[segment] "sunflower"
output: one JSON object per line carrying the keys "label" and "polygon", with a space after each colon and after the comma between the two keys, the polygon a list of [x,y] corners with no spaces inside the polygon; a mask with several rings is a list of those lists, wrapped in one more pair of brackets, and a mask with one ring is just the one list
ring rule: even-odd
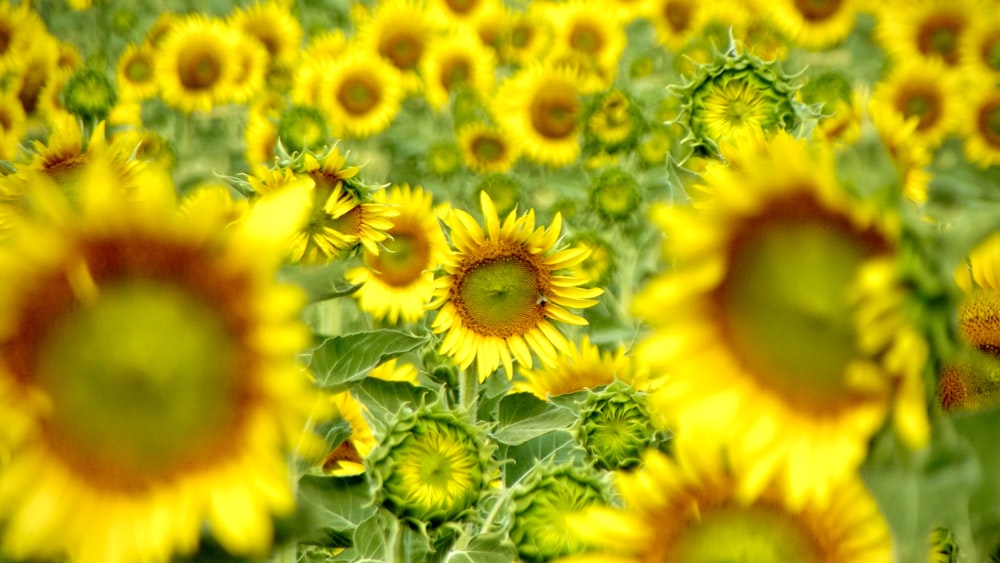
{"label": "sunflower", "polygon": [[441,344],[441,353],[453,357],[461,370],[476,362],[479,379],[484,381],[502,363],[508,376],[513,377],[513,360],[528,368],[533,365],[532,351],[549,364],[555,363],[558,353],[571,351],[570,342],[550,323],[550,319],[576,325],[587,324],[582,317],[569,312],[566,308],[588,308],[598,303],[593,299],[602,293],[601,289],[580,287],[588,280],[559,271],[574,266],[586,258],[586,252],[578,247],[554,251],[561,229],[561,216],[557,214],[550,228],[539,226],[536,230],[533,209],[519,217],[512,211],[501,224],[490,196],[480,193],[486,231],[466,212],[455,208],[446,220],[454,250],[444,263],[445,275],[436,280],[434,298],[429,308],[438,309],[431,328],[436,333],[447,332]]}
{"label": "sunflower", "polygon": [[486,97],[491,94],[495,84],[495,73],[496,61],[492,50],[485,45],[474,32],[465,28],[459,28],[445,35],[441,35],[431,42],[421,63],[420,71],[424,79],[425,88],[423,93],[431,107],[439,111],[447,107],[451,97],[460,89],[467,89],[479,96]]}
{"label": "sunflower", "polygon": [[427,9],[433,18],[436,26],[440,28],[454,27],[464,25],[474,25],[482,18],[495,12],[494,7],[502,2],[496,0],[426,0]]}
{"label": "sunflower", "polygon": [[916,203],[922,203],[926,201],[932,175],[927,169],[932,161],[932,154],[926,144],[919,142],[915,131],[918,124],[918,119],[905,120],[901,114],[893,111],[879,111],[871,113],[872,122],[882,142],[893,161],[901,178],[904,197]]}
{"label": "sunflower", "polygon": [[603,352],[595,345],[591,343],[588,335],[584,335],[578,345],[571,343],[563,355],[558,356],[552,365],[544,365],[539,369],[519,369],[522,378],[514,382],[513,390],[517,392],[529,392],[546,401],[550,397],[603,386],[609,384],[618,379],[641,388],[645,386],[648,373],[634,357],[628,355],[624,346],[619,346],[615,352]]}
{"label": "sunflower", "polygon": [[13,240],[3,247],[0,334],[0,429],[12,446],[10,461],[0,471],[0,513],[3,553],[16,559],[64,557],[81,562],[164,560],[197,550],[200,535],[207,530],[227,552],[237,555],[266,555],[272,541],[272,515],[289,515],[295,507],[287,456],[307,424],[315,394],[296,358],[309,336],[297,318],[304,298],[298,290],[273,282],[295,220],[295,192],[259,205],[236,225],[223,222],[214,205],[191,204],[180,214],[175,204],[123,202],[115,177],[92,166],[78,195],[80,211],[70,214],[56,187],[40,182],[33,186],[48,215],[19,225]]}
{"label": "sunflower", "polygon": [[319,86],[317,105],[326,112],[333,137],[352,136],[362,138],[377,134],[387,128],[399,112],[404,93],[398,69],[374,52],[356,46],[348,49],[346,54],[325,65],[324,75]]}
{"label": "sunflower", "polygon": [[697,36],[708,20],[709,4],[695,0],[644,0],[644,8],[642,12],[646,19],[653,23],[657,39],[661,45],[673,50],[677,50],[681,48],[693,38]]}
{"label": "sunflower", "polygon": [[10,94],[0,96],[0,160],[14,160],[18,153],[20,142],[27,132],[27,117],[18,99]]}
{"label": "sunflower", "polygon": [[609,10],[605,3],[594,0],[573,0],[553,5],[546,11],[553,26],[554,38],[547,59],[554,62],[567,62],[579,67],[585,85],[583,93],[590,94],[608,86],[615,78],[621,55],[627,42],[625,28],[617,10]]}
{"label": "sunflower", "polygon": [[904,294],[896,267],[896,220],[850,199],[838,182],[832,154],[779,133],[770,141],[747,142],[726,155],[731,166],[718,165],[705,172],[703,189],[713,198],[701,209],[659,207],[654,218],[668,234],[663,255],[678,266],[654,279],[634,300],[635,312],[653,325],[654,333],[640,347],[639,355],[658,373],[669,373],[671,377],[650,397],[653,404],[673,417],[676,429],[724,429],[737,435],[733,464],[749,464],[760,479],[781,471],[792,499],[803,500],[811,489],[826,499],[834,482],[855,470],[865,457],[868,442],[892,412],[898,434],[911,446],[925,443],[928,430],[920,375],[928,349],[903,312]]}
{"label": "sunflower", "polygon": [[911,2],[895,0],[882,4],[876,13],[877,19],[875,35],[892,60],[902,62],[935,61],[954,68],[960,63],[960,45],[974,15],[990,8],[978,5],[977,0],[920,0]]}
{"label": "sunflower", "polygon": [[272,0],[265,2],[258,1],[248,8],[237,8],[229,17],[228,21],[230,26],[253,38],[266,49],[268,65],[293,63],[298,58],[303,32],[298,19],[290,11],[286,4]]}
{"label": "sunflower", "polygon": [[541,58],[550,49],[554,33],[551,20],[542,16],[542,7],[538,3],[528,4],[526,11],[514,11],[510,13],[505,24],[499,40],[498,53],[502,61],[516,65],[523,66]]}
{"label": "sunflower", "polygon": [[230,89],[241,72],[242,62],[239,54],[240,36],[238,32],[221,21],[196,14],[186,16],[174,23],[158,48],[154,64],[156,80],[163,100],[169,105],[187,113],[209,111],[215,106],[229,101]]}
{"label": "sunflower", "polygon": [[375,52],[397,69],[400,81],[404,91],[410,93],[419,91],[422,85],[418,70],[426,54],[429,44],[435,35],[435,24],[422,2],[415,0],[383,0],[376,5],[369,18],[361,24],[357,36],[364,49]]}
{"label": "sunflower", "polygon": [[1000,164],[1000,87],[992,83],[973,88],[966,96],[961,112],[958,128],[962,133],[963,150],[968,160],[983,168]]}
{"label": "sunflower", "polygon": [[349,391],[344,391],[330,395],[329,399],[333,406],[331,421],[344,421],[350,426],[350,435],[340,444],[327,453],[322,464],[322,469],[327,473],[338,476],[357,475],[365,473],[364,461],[378,443],[369,424],[364,415],[364,406],[351,395]]}
{"label": "sunflower", "polygon": [[268,70],[268,52],[256,39],[246,33],[237,33],[237,43],[234,53],[237,69],[230,86],[227,101],[241,104],[246,103],[255,98],[265,87],[265,81]]}
{"label": "sunflower", "polygon": [[801,46],[810,49],[825,49],[843,41],[853,29],[858,12],[857,0],[782,0],[770,5],[770,14],[777,29]]}
{"label": "sunflower", "polygon": [[471,122],[462,127],[457,134],[459,144],[461,148],[463,162],[473,171],[482,174],[498,174],[507,172],[512,168],[519,158],[519,153],[514,144],[502,130],[482,122]]}
{"label": "sunflower", "polygon": [[955,102],[959,91],[956,85],[954,74],[947,72],[941,63],[933,61],[922,62],[898,66],[874,88],[870,102],[870,111],[873,115],[880,113],[893,113],[899,115],[904,121],[915,120],[916,125],[912,132],[912,141],[919,143],[932,150],[938,146],[947,134],[951,133],[956,111]]}
{"label": "sunflower", "polygon": [[745,495],[744,488],[749,476],[728,467],[722,451],[711,443],[693,444],[689,441],[675,445],[676,454],[671,458],[655,450],[649,451],[638,471],[616,474],[616,486],[623,498],[625,508],[593,507],[570,519],[570,527],[582,538],[602,550],[563,560],[559,563],[578,563],[608,561],[619,563],[752,561],[758,563],[801,561],[832,563],[846,562],[873,563],[891,561],[893,556],[892,536],[875,500],[858,477],[852,475],[837,483],[829,502],[794,503],[777,482],[766,482],[759,494]]}
{"label": "sunflower", "polygon": [[448,251],[448,246],[432,206],[432,194],[420,188],[405,184],[375,193],[374,202],[398,208],[400,214],[392,219],[393,226],[385,232],[390,237],[382,243],[383,248],[377,255],[366,250],[364,258],[366,265],[347,271],[345,277],[351,284],[363,284],[354,295],[362,309],[378,320],[385,319],[391,324],[417,322],[426,315],[426,305],[434,292],[434,271],[443,261]]}
{"label": "sunflower", "polygon": [[118,59],[116,66],[116,82],[121,100],[142,100],[147,99],[155,95],[157,91],[157,85],[155,69],[155,54],[151,47],[145,45],[141,46],[130,44],[125,49]]}
{"label": "sunflower", "polygon": [[973,21],[970,26],[960,38],[960,64],[967,73],[973,76],[991,77],[994,81],[1000,78],[1000,22],[995,18],[982,18]]}
{"label": "sunflower", "polygon": [[492,113],[499,123],[512,138],[519,140],[524,155],[534,161],[553,166],[568,165],[578,158],[580,151],[580,135],[584,110],[579,75],[570,67],[554,67],[541,64],[535,64],[519,71],[502,83],[493,99]]}
{"label": "sunflower", "polygon": [[45,24],[36,11],[27,3],[12,5],[8,2],[0,6],[0,64],[4,65],[18,61],[28,49],[31,43],[47,33]]}

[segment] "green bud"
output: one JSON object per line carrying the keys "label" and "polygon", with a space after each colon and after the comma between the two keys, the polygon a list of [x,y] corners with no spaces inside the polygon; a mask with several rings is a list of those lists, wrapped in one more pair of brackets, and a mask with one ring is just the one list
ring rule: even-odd
{"label": "green bud", "polygon": [[117,101],[117,94],[113,85],[104,72],[88,67],[84,67],[76,71],[65,83],[61,92],[63,106],[71,113],[87,122],[95,122],[105,120]]}
{"label": "green bud", "polygon": [[634,177],[620,168],[616,167],[605,171],[592,181],[589,191],[589,201],[591,208],[595,210],[600,217],[611,222],[622,222],[636,216],[641,200],[638,183]]}
{"label": "green bud", "polygon": [[622,381],[615,382],[599,390],[591,391],[581,407],[580,417],[574,429],[577,440],[598,467],[611,470],[628,469],[638,465],[643,451],[664,441],[663,437],[654,428],[644,395]]}
{"label": "green bud", "polygon": [[329,131],[325,117],[318,109],[312,107],[300,105],[293,105],[283,112],[278,123],[278,137],[286,148],[294,152],[303,152],[307,150],[316,151],[329,144]]}

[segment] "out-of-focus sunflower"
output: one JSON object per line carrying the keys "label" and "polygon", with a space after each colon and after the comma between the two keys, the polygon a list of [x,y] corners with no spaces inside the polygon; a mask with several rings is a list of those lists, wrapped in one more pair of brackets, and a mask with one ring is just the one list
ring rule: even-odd
{"label": "out-of-focus sunflower", "polygon": [[495,12],[492,8],[501,2],[497,0],[426,0],[428,13],[433,17],[435,25],[440,28],[445,28],[463,25],[474,25],[481,18]]}
{"label": "out-of-focus sunflower", "polygon": [[0,66],[15,62],[28,50],[31,43],[47,33],[44,23],[30,4],[26,3],[15,5],[4,3],[0,8]]}
{"label": "out-of-focus sunflower", "polygon": [[355,46],[347,50],[346,54],[324,65],[316,104],[326,112],[333,137],[351,136],[362,138],[376,134],[386,129],[399,113],[404,92],[398,70],[375,52]]}
{"label": "out-of-focus sunflower", "polygon": [[608,86],[616,76],[621,56],[627,41],[624,26],[619,18],[620,12],[607,7],[605,3],[592,0],[573,0],[551,5],[546,11],[546,17],[552,21],[554,37],[546,58],[554,64],[570,64],[576,66],[581,76],[582,93],[591,94]]}
{"label": "out-of-focus sunflower", "polygon": [[398,208],[399,214],[391,219],[393,224],[386,232],[389,236],[378,255],[366,250],[364,258],[366,265],[347,271],[345,277],[351,284],[363,284],[354,296],[359,302],[361,309],[368,312],[377,320],[385,319],[392,324],[399,322],[412,323],[421,320],[427,313],[426,306],[434,292],[434,271],[443,261],[449,249],[434,211],[432,193],[405,184],[377,192],[374,196],[375,202]]}
{"label": "out-of-focus sunflower", "polygon": [[777,29],[799,45],[806,48],[819,50],[830,47],[844,40],[854,28],[859,9],[856,0],[782,0],[778,2],[767,4],[767,11]]}
{"label": "out-of-focus sunflower", "polygon": [[993,81],[1000,80],[1000,20],[993,18],[980,18],[973,21],[967,30],[962,34],[959,45],[961,66],[970,76],[991,77]]}
{"label": "out-of-focus sunflower", "polygon": [[915,131],[918,124],[918,119],[905,120],[898,112],[880,111],[871,114],[873,124],[882,142],[893,161],[901,177],[903,194],[909,200],[918,203],[925,203],[932,175],[927,168],[931,163],[932,159],[931,152],[925,144],[918,141]]}
{"label": "out-of-focus sunflower", "polygon": [[654,26],[657,39],[662,45],[670,49],[679,49],[699,33],[708,20],[709,12],[709,3],[701,2],[694,0],[644,0],[643,14]]}
{"label": "out-of-focus sunflower", "polygon": [[301,436],[314,402],[314,393],[296,357],[309,338],[297,315],[304,300],[300,290],[275,283],[274,276],[297,217],[294,192],[261,204],[234,225],[223,219],[210,197],[179,211],[173,202],[125,202],[117,179],[98,164],[90,164],[77,197],[78,212],[71,212],[56,186],[34,183],[35,197],[46,201],[37,220],[20,224],[1,256],[3,317],[0,321],[0,431],[13,449],[0,474],[0,513],[3,553],[14,558],[68,558],[74,562],[165,561],[175,554],[192,554],[206,531],[234,555],[265,555],[273,542],[272,515],[290,515],[295,505],[287,456]]}
{"label": "out-of-focus sunflower", "polygon": [[540,60],[549,49],[553,40],[553,31],[551,22],[541,15],[542,9],[538,3],[532,3],[524,10],[512,11],[509,15],[499,40],[498,53],[502,61],[521,66],[527,65],[533,61]]}
{"label": "out-of-focus sunflower", "polygon": [[465,164],[472,170],[481,174],[501,173],[509,171],[519,159],[519,151],[514,142],[500,129],[482,122],[472,122],[462,127],[457,133],[458,141],[462,151],[462,158]]}
{"label": "out-of-focus sunflower", "polygon": [[151,97],[157,93],[157,83],[155,73],[155,53],[149,46],[143,45],[129,44],[119,57],[116,66],[116,83],[121,100],[143,100]]}
{"label": "out-of-focus sunflower", "polygon": [[935,61],[954,68],[960,63],[960,44],[975,15],[990,9],[978,0],[920,0],[914,1],[894,0],[880,4],[876,12],[877,21],[875,35],[892,60],[899,62],[918,63],[924,61]]}
{"label": "out-of-focus sunflower", "polygon": [[970,161],[981,167],[987,167],[1000,164],[1000,87],[989,84],[976,88],[968,97],[962,109],[959,129],[962,133],[963,149],[966,156]]}
{"label": "out-of-focus sunflower", "polygon": [[17,157],[19,145],[27,131],[27,117],[19,100],[12,94],[0,95],[0,160],[13,160]]}
{"label": "out-of-focus sunflower", "polygon": [[750,475],[730,468],[714,442],[692,444],[690,439],[671,448],[677,451],[672,457],[650,449],[638,471],[616,474],[616,486],[624,500],[624,508],[593,507],[570,519],[571,529],[592,545],[600,547],[587,554],[558,560],[562,563],[718,562],[725,561],[837,563],[841,562],[878,563],[893,560],[892,533],[876,502],[859,477],[852,475],[837,483],[829,502],[794,502],[776,481],[765,482],[758,495],[745,495],[743,488]]}
{"label": "out-of-focus sunflower", "polygon": [[650,362],[654,373],[671,374],[650,400],[675,420],[678,431],[719,429],[734,434],[733,465],[748,465],[758,484],[777,472],[797,504],[811,494],[827,500],[836,481],[855,471],[866,455],[868,442],[891,415],[901,439],[915,447],[927,442],[928,426],[921,373],[929,349],[904,312],[905,295],[896,262],[897,226],[892,215],[852,200],[838,182],[832,154],[780,133],[770,141],[747,142],[727,155],[730,166],[715,165],[702,175],[711,200],[704,207],[659,207],[654,218],[668,233],[663,256],[677,265],[650,282],[633,301],[636,313],[650,322],[655,332],[641,346],[639,355]]}
{"label": "out-of-focus sunflower", "polygon": [[260,42],[250,35],[238,32],[236,48],[234,52],[237,68],[230,86],[227,101],[242,104],[251,101],[264,89],[266,77],[268,70],[268,52]]}
{"label": "out-of-focus sunflower", "polygon": [[276,145],[278,138],[277,126],[273,119],[261,112],[251,110],[248,115],[246,125],[244,129],[245,158],[251,170],[256,170],[273,165],[276,157]]}
{"label": "out-of-focus sunflower", "polygon": [[873,115],[880,113],[895,113],[905,121],[914,120],[916,124],[912,131],[912,141],[917,142],[933,151],[952,130],[957,108],[955,101],[959,91],[956,85],[955,75],[946,71],[945,67],[937,61],[923,61],[896,67],[889,75],[875,86],[870,102],[870,111]]}
{"label": "out-of-focus sunflower", "polygon": [[397,69],[400,82],[405,92],[410,93],[420,91],[422,84],[418,71],[436,31],[434,23],[423,2],[415,0],[383,0],[376,5],[369,18],[361,24],[357,37],[363,48],[377,53]]}
{"label": "out-of-focus sunflower", "polygon": [[211,19],[199,14],[185,16],[173,24],[158,49],[154,64],[157,82],[161,96],[167,104],[184,112],[207,112],[217,105],[229,101],[231,88],[236,77],[240,74],[242,63],[238,50],[241,43],[239,32],[217,19]]}
{"label": "out-of-focus sunflower", "polygon": [[258,41],[267,51],[267,65],[271,66],[290,63],[298,59],[303,32],[299,21],[284,3],[271,1],[258,1],[246,8],[236,8],[229,17],[229,23],[233,28],[241,31]]}
{"label": "out-of-focus sunflower", "polygon": [[449,33],[440,35],[431,42],[423,59],[420,70],[424,81],[424,95],[431,107],[437,110],[446,109],[451,98],[461,89],[468,89],[476,95],[485,98],[491,94],[495,84],[495,74],[496,60],[492,50],[482,43],[477,34],[466,28],[459,28]]}
{"label": "out-of-focus sunflower", "polygon": [[648,378],[648,372],[636,358],[628,355],[624,346],[620,346],[613,352],[603,352],[595,345],[591,343],[588,335],[584,335],[578,345],[571,343],[568,350],[557,358],[553,365],[543,365],[537,369],[520,368],[519,372],[524,379],[515,380],[513,390],[520,392],[529,392],[546,401],[550,397],[611,384],[617,379],[641,389],[645,388]]}
{"label": "out-of-focus sunflower", "polygon": [[589,281],[563,271],[586,258],[586,251],[574,247],[555,250],[562,224],[559,214],[547,230],[543,225],[536,228],[533,209],[518,218],[514,210],[501,222],[489,196],[481,192],[485,230],[465,211],[454,209],[446,221],[454,250],[444,263],[444,275],[437,279],[433,301],[428,307],[438,310],[431,327],[435,333],[446,333],[441,343],[441,353],[453,357],[461,370],[476,362],[479,379],[484,380],[502,364],[508,377],[513,377],[513,360],[528,368],[533,365],[532,352],[548,363],[555,363],[558,353],[571,350],[570,342],[551,324],[552,320],[578,325],[586,324],[586,320],[566,309],[592,307],[603,290],[580,287]]}
{"label": "out-of-focus sunflower", "polygon": [[583,110],[580,79],[576,71],[569,67],[553,67],[542,64],[535,64],[517,72],[502,83],[493,99],[492,112],[494,117],[511,137],[518,140],[523,154],[535,162],[556,166],[569,164],[578,158],[580,151],[580,132],[582,128]]}

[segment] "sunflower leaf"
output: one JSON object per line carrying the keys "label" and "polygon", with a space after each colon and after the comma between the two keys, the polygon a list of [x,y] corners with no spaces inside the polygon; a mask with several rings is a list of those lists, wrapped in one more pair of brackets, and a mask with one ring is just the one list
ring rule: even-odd
{"label": "sunflower leaf", "polygon": [[499,441],[511,445],[518,445],[554,430],[566,429],[575,422],[577,415],[570,409],[543,401],[529,393],[517,393],[505,397],[500,401],[494,437]]}
{"label": "sunflower leaf", "polygon": [[516,551],[510,544],[503,541],[504,537],[498,534],[482,534],[473,538],[464,545],[453,548],[444,558],[444,563],[506,563],[516,560]]}
{"label": "sunflower leaf", "polygon": [[409,334],[401,331],[384,329],[380,330],[353,333],[329,338],[324,341],[313,351],[309,362],[309,366],[316,379],[316,384],[323,389],[334,392],[343,390],[346,386],[367,376],[370,370],[385,361],[421,347],[428,341],[426,337]]}
{"label": "sunflower leaf", "polygon": [[324,545],[334,547],[344,547],[349,544],[352,531],[375,514],[375,508],[372,504],[372,494],[363,476],[345,477],[334,477],[315,475],[305,475],[299,480],[298,495],[298,504],[309,529],[301,543]]}

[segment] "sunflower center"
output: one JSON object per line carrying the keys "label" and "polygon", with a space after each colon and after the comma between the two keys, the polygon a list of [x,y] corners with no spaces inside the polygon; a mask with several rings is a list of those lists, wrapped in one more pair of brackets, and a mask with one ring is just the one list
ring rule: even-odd
{"label": "sunflower center", "polygon": [[356,236],[360,234],[361,227],[363,223],[363,214],[361,204],[355,206],[340,216],[335,218],[325,214],[326,220],[322,222],[322,227],[332,229],[346,235]]}
{"label": "sunflower center", "polygon": [[153,71],[152,66],[148,60],[143,56],[139,55],[129,60],[124,68],[124,74],[129,81],[137,84],[141,84],[150,80],[153,76]]}
{"label": "sunflower center", "polygon": [[510,41],[511,45],[516,48],[523,48],[531,43],[532,40],[535,35],[535,31],[533,27],[527,24],[518,24],[512,31]]}
{"label": "sunflower center", "polygon": [[569,42],[571,47],[575,50],[582,53],[593,55],[600,52],[603,44],[602,36],[599,30],[585,24],[581,24],[574,27],[570,35]]}
{"label": "sunflower center", "polygon": [[940,102],[938,98],[939,94],[931,89],[914,86],[901,92],[896,101],[896,106],[906,118],[917,117],[918,121],[917,130],[925,130],[933,126],[940,119],[941,113]]}
{"label": "sunflower center", "polygon": [[458,299],[454,300],[459,308],[463,321],[474,331],[480,334],[502,337],[524,334],[544,316],[545,305],[542,299],[545,287],[539,266],[527,256],[512,252],[504,256],[484,260],[474,265],[462,274],[457,284]]}
{"label": "sunflower center", "polygon": [[673,30],[680,32],[686,30],[691,24],[693,12],[693,6],[686,0],[681,2],[668,2],[663,10],[663,14],[664,18]]}
{"label": "sunflower center", "polygon": [[991,68],[996,71],[1000,71],[1000,33],[985,40],[981,50],[981,55],[984,62]]}
{"label": "sunflower center", "polygon": [[713,84],[700,109],[693,115],[694,119],[699,120],[706,129],[707,136],[715,142],[731,140],[753,130],[768,130],[774,121],[768,113],[769,101],[746,80],[736,80],[723,84]]}
{"label": "sunflower center", "polygon": [[472,152],[477,161],[489,163],[500,160],[504,156],[505,150],[505,144],[500,140],[491,136],[478,136],[471,143]]}
{"label": "sunflower center", "polygon": [[950,65],[957,64],[959,55],[958,48],[960,34],[964,26],[964,21],[958,18],[945,15],[941,15],[936,18],[932,18],[918,29],[917,38],[918,49],[925,55],[937,55]]}
{"label": "sunflower center", "polygon": [[804,19],[812,21],[822,21],[837,13],[843,2],[842,0],[795,0],[795,6]]}
{"label": "sunflower center", "polygon": [[337,93],[338,100],[343,107],[353,114],[360,115],[366,114],[377,106],[381,100],[381,95],[377,84],[373,83],[373,78],[359,74],[347,78],[340,87]]}
{"label": "sunflower center", "polygon": [[381,55],[390,60],[395,67],[404,70],[409,70],[415,67],[423,51],[423,42],[419,36],[402,33],[394,36],[390,36],[383,42],[379,51]]}
{"label": "sunflower center", "polygon": [[829,405],[831,400],[847,393],[843,373],[858,354],[856,329],[847,294],[861,265],[884,247],[885,241],[874,232],[859,232],[843,218],[830,215],[813,202],[797,199],[775,206],[774,213],[748,221],[736,233],[732,242],[729,273],[718,289],[718,302],[726,336],[740,361],[760,382],[793,399],[809,401],[817,405]]}
{"label": "sunflower center", "polygon": [[959,322],[962,334],[966,341],[983,351],[996,356],[1000,356],[1000,293],[994,291],[980,290],[966,296],[959,308]]}
{"label": "sunflower center", "polygon": [[980,110],[978,116],[979,131],[982,137],[991,145],[995,147],[1000,147],[1000,100],[992,100],[983,106]]}
{"label": "sunflower center", "polygon": [[581,106],[574,90],[569,85],[557,85],[553,84],[536,95],[530,106],[530,118],[533,129],[544,137],[551,139],[563,139],[573,134],[576,129]]}
{"label": "sunflower center", "polygon": [[217,312],[181,288],[160,282],[137,279],[102,287],[98,299],[67,313],[41,341],[38,358],[39,383],[54,400],[48,432],[55,445],[68,459],[113,484],[142,482],[177,469],[215,446],[238,413],[234,345],[232,336]]}
{"label": "sunflower center", "polygon": [[445,0],[445,3],[451,11],[457,14],[465,14],[475,9],[479,2],[479,0]]}
{"label": "sunflower center", "polygon": [[471,74],[470,64],[468,60],[456,58],[449,61],[447,65],[443,65],[441,75],[441,84],[449,91],[453,91],[469,81]]}
{"label": "sunflower center", "polygon": [[823,553],[815,538],[797,522],[794,516],[780,510],[761,506],[745,507],[721,507],[703,514],[701,520],[686,529],[673,547],[669,560],[691,563],[749,562],[760,563],[780,563],[794,561],[799,563],[824,562]]}
{"label": "sunflower center", "polygon": [[188,90],[202,90],[212,88],[219,80],[222,74],[222,63],[215,53],[209,52],[198,46],[193,46],[184,50],[180,54],[178,64],[178,73],[181,84]]}
{"label": "sunflower center", "polygon": [[428,268],[430,251],[429,244],[425,234],[420,229],[398,224],[390,232],[392,238],[382,242],[383,251],[377,256],[366,253],[366,260],[374,271],[378,272],[378,278],[386,284],[397,287],[406,286],[419,279],[424,270]]}

